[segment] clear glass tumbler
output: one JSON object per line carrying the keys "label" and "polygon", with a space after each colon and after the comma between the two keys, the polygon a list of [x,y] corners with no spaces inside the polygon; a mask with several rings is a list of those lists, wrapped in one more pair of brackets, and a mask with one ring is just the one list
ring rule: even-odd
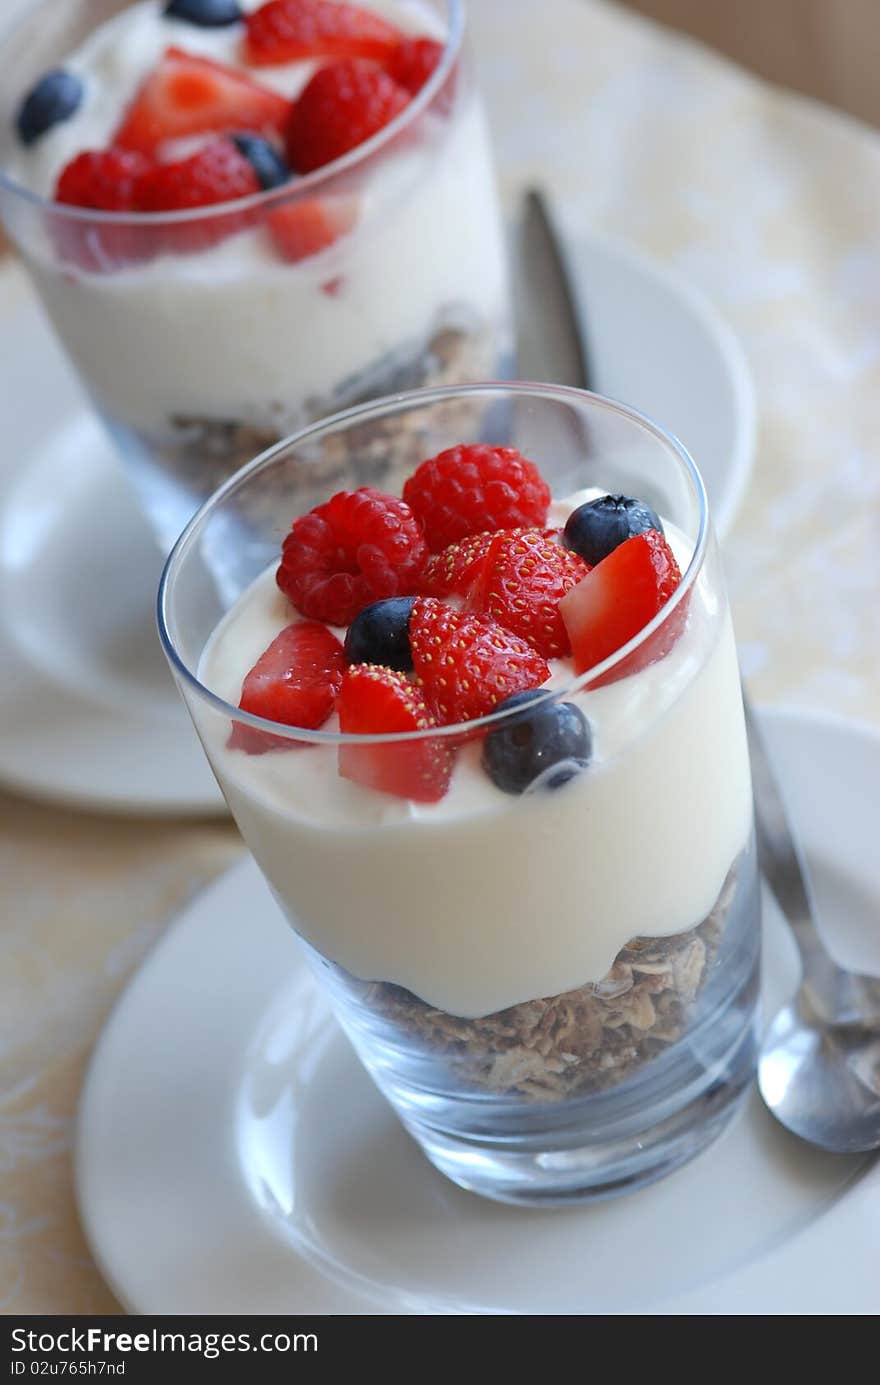
{"label": "clear glass tumbler", "polygon": [[[255,454],[309,422],[384,392],[509,375],[512,347],[505,251],[486,126],[465,44],[462,0],[424,0],[425,14],[446,39],[444,58],[430,80],[391,124],[340,160],[273,190],[210,209],[156,215],[92,212],[51,202],[24,187],[14,171],[22,153],[12,125],[21,99],[43,73],[58,66],[94,29],[126,8],[129,0],[43,0],[0,39],[0,63],[6,76],[0,101],[0,215],[85,386],[118,445],[161,545],[167,552],[198,505]],[[269,227],[292,206],[323,209],[340,231],[335,244],[290,263],[275,253]]]}
{"label": "clear glass tumbler", "polygon": [[[366,1068],[431,1161],[456,1183],[496,1199],[526,1204],[565,1203],[614,1193],[656,1179],[702,1149],[731,1119],[754,1074],[760,912],[749,771],[734,637],[702,481],[691,459],[673,437],[627,408],[575,390],[527,383],[413,392],[345,412],[266,453],[228,482],[193,519],[167,562],[159,599],[160,632],[173,672],[235,819],[305,950],[315,974]],[[370,483],[396,495],[421,459],[473,439],[518,448],[537,463],[557,499],[591,488],[637,496],[652,505],[684,555],[682,582],[655,620],[618,652],[584,674],[554,679],[545,697],[577,702],[593,728],[594,760],[560,787],[540,782],[519,797],[500,792],[481,772],[479,735],[504,723],[505,713],[463,725],[383,738],[301,731],[242,713],[218,694],[209,643],[234,606],[256,657],[265,642],[236,604],[261,576],[269,591],[282,540],[293,520],[339,490]],[[386,756],[411,754],[413,741],[445,739],[459,748],[451,789],[440,803],[414,804],[350,784],[338,774],[338,758],[368,746]],[[268,733],[276,739],[266,754],[242,753],[242,737]]]}

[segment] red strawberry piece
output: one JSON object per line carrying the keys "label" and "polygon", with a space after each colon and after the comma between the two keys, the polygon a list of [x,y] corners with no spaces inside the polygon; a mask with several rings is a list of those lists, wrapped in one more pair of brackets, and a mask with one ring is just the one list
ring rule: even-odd
{"label": "red strawberry piece", "polygon": [[[231,139],[220,137],[211,140],[195,154],[183,160],[155,165],[139,179],[135,192],[138,210],[150,213],[175,212],[231,202],[260,191],[261,185],[253,166]],[[253,216],[246,213],[233,213],[193,220],[162,228],[163,247],[181,254],[208,248],[224,238],[252,224]]]}
{"label": "red strawberry piece", "polygon": [[515,693],[540,686],[551,675],[547,664],[525,640],[492,621],[480,616],[459,612],[432,597],[420,597],[415,601],[410,622],[410,637],[415,675],[423,687],[428,704],[438,721],[444,724],[464,722],[488,715],[499,702]]}
{"label": "red strawberry piece", "polygon": [[[55,200],[60,203],[97,211],[124,213],[135,209],[135,193],[138,180],[152,166],[144,156],[132,151],[111,149],[82,152],[66,165],[59,176],[55,190]],[[140,228],[129,225],[114,225],[56,216],[52,221],[53,235],[61,257],[89,270],[108,271],[149,256],[148,238]]]}
{"label": "red strawberry piece", "polygon": [[384,598],[415,594],[428,553],[421,527],[407,504],[397,498],[366,487],[350,492],[342,492],[295,521],[283,544],[281,562],[277,575],[278,586],[303,615],[339,626],[348,625],[363,607]]}
{"label": "red strawberry piece", "polygon": [[588,574],[590,568],[582,558],[535,530],[523,530],[513,534],[501,532],[484,555],[483,570],[468,602],[468,609],[484,614],[525,639],[546,659],[562,657],[570,653],[570,643],[559,605],[564,596]]}
{"label": "red strawberry piece", "polygon": [[[681,573],[670,547],[659,532],[651,530],[627,539],[593,568],[561,601],[560,610],[570,638],[576,673],[583,673],[608,657],[639,633],[660,611],[681,581]],[[601,686],[638,671],[665,655],[681,632],[686,620],[686,603],[680,603],[675,612],[643,645],[590,686]]]}
{"label": "red strawberry piece", "polygon": [[412,94],[416,94],[429,79],[439,64],[444,51],[444,45],[430,38],[403,38],[392,53],[386,64],[386,69],[391,77]]}
{"label": "red strawberry piece", "polygon": [[208,133],[249,132],[269,137],[281,135],[290,114],[290,102],[255,82],[241,71],[203,57],[198,57],[170,47],[140,88],[113,141],[115,146],[153,155],[163,141]]}
{"label": "red strawberry piece", "polygon": [[483,531],[544,525],[551,498],[550,490],[535,466],[515,449],[472,444],[453,447],[422,463],[404,486],[404,498],[424,524],[427,541],[432,552],[437,552],[469,535]]}
{"label": "red strawberry piece", "polygon": [[246,18],[246,58],[253,65],[281,64],[314,57],[352,57],[384,61],[394,50],[400,39],[399,31],[382,18],[360,7],[337,0],[270,0]]}
{"label": "red strawberry piece", "polygon": [[270,232],[281,257],[290,262],[298,262],[324,250],[353,229],[358,215],[358,199],[352,196],[331,196],[297,201],[285,205],[270,214],[268,221]]}
{"label": "red strawberry piece", "polygon": [[[311,620],[290,624],[275,638],[244,679],[239,707],[244,711],[286,725],[319,729],[332,713],[341,686],[345,665],[343,649],[338,639],[322,624]],[[228,745],[251,754],[260,754],[273,749],[289,749],[298,743],[235,721]]]}
{"label": "red strawberry piece", "polygon": [[477,610],[482,597],[474,590],[485,574],[486,557],[495,540],[502,536],[511,537],[523,534],[538,534],[550,541],[558,541],[560,531],[556,529],[535,530],[530,528],[489,531],[471,535],[431,556],[425,568],[421,588],[424,593],[438,597],[456,596],[467,599],[470,609]]}
{"label": "red strawberry piece", "polygon": [[294,106],[287,129],[286,141],[289,164],[298,172],[307,173],[332,162],[370,138],[399,115],[409,102],[410,94],[385,72],[369,63],[357,60],[344,60],[320,68],[309,81]]}
{"label": "red strawberry piece", "polygon": [[[411,742],[341,745],[339,751],[339,774],[369,788],[419,802],[439,801],[448,789],[454,762],[454,752],[448,737],[426,737]],[[429,730],[437,724],[429,709],[423,692],[401,673],[381,666],[362,664],[349,667],[344,677],[338,703],[340,729],[347,734],[388,734]]]}

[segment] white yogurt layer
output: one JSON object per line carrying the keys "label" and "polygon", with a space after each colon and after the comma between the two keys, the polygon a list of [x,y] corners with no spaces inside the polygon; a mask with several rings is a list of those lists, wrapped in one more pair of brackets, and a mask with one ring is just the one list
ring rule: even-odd
{"label": "white yogurt layer", "polygon": [[[506,290],[502,236],[483,112],[473,95],[467,95],[451,120],[425,114],[390,156],[378,161],[354,188],[360,200],[358,227],[329,249],[295,265],[281,262],[264,227],[247,230],[198,255],[169,255],[107,274],[86,273],[58,263],[50,237],[28,247],[33,272],[54,323],[100,406],[113,418],[158,440],[170,438],[174,418],[232,420],[281,434],[294,429],[344,382],[391,356],[401,361],[419,354],[435,328],[448,322],[494,331],[505,321]],[[33,190],[49,196],[59,169],[82,148],[105,146],[143,77],[169,44],[241,65],[241,26],[211,31],[164,19],[158,0],[143,0],[100,28],[66,64],[86,80],[88,94],[80,111],[19,156],[10,173]],[[257,80],[293,95],[315,66],[300,63],[253,72]],[[372,7],[411,31],[436,31],[436,17],[414,5],[384,4]],[[352,191],[330,183],[322,187],[323,195]]]}
{"label": "white yogurt layer", "polygon": [[[712,910],[732,863],[747,843],[751,822],[751,793],[735,645],[729,613],[703,573],[691,593],[687,627],[666,658],[629,678],[572,697],[591,723],[595,748],[591,766],[560,789],[511,796],[499,791],[481,767],[479,744],[459,750],[450,790],[439,804],[417,804],[368,790],[337,775],[337,747],[326,745],[254,756],[227,749],[228,720],[193,707],[216,773],[249,846],[301,933],[322,955],[362,979],[398,983],[441,1010],[468,1017],[485,1015],[529,999],[551,996],[603,978],[623,945],[636,936],[666,936],[694,927]],[[210,690],[237,705],[245,673],[295,613],[274,584],[274,567],[248,589],[216,629],[204,653],[198,676]],[[683,569],[692,545],[666,530]],[[553,683],[563,687],[572,679],[570,662],[556,663]]]}

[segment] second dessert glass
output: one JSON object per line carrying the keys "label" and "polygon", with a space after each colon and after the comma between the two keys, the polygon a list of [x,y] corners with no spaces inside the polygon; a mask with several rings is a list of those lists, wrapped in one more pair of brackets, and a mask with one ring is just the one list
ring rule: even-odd
{"label": "second dessert glass", "polygon": [[[732,625],[701,478],[681,445],[639,414],[595,396],[545,385],[492,385],[415,392],[347,411],[271,450],[229,481],[194,518],[168,560],[159,597],[160,632],[173,672],[239,827],[301,941],[318,980],[367,1069],[431,1161],[458,1184],[495,1199],[526,1204],[563,1203],[612,1194],[655,1179],[701,1150],[730,1121],[754,1074],[760,914],[748,763]],[[399,736],[365,738],[282,726],[242,713],[217,693],[211,661],[223,640],[250,639],[247,597],[272,569],[292,520],[340,490],[367,484],[397,494],[423,457],[471,439],[520,449],[536,463],[558,499],[592,487],[637,496],[653,506],[690,558],[677,592],[649,626],[601,665],[546,692],[548,699],[578,699],[594,730],[594,761],[558,788],[539,783],[518,798],[458,771],[441,803],[414,804],[340,780],[336,758],[366,743],[388,756],[411,753],[413,739],[462,738],[462,725]],[[271,732],[272,753],[244,755],[229,731],[238,722],[236,737]],[[651,641],[664,656],[649,664],[636,656]],[[504,712],[466,729],[498,727]]]}
{"label": "second dessert glass", "polygon": [[[13,117],[23,95],[43,73],[58,66],[95,28],[125,9],[129,0],[51,0],[35,6],[0,42],[0,65],[8,76],[0,105],[0,217],[22,255],[55,328],[119,448],[162,548],[167,552],[198,505],[254,454],[316,418],[392,390],[507,375],[511,358],[511,333],[503,238],[485,122],[464,40],[462,0],[423,0],[434,30],[447,35],[438,69],[395,121],[342,159],[274,190],[207,210],[148,215],[91,212],[45,200],[2,171],[14,162]],[[295,204],[320,204],[349,229],[336,243],[293,264],[274,255],[266,223],[270,215]]]}

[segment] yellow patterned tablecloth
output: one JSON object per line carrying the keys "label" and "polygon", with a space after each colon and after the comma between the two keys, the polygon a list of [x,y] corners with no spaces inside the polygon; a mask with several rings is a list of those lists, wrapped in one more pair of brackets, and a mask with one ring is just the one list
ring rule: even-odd
{"label": "yellow patterned tablecloth", "polygon": [[[759,408],[758,463],[752,487],[725,551],[743,661],[756,699],[835,712],[880,725],[880,142],[873,132],[814,104],[767,87],[699,47],[598,0],[471,0],[472,22],[505,190],[512,196],[528,179],[548,185],[567,228],[596,227],[637,245],[674,267],[709,296],[739,332],[756,378]],[[70,1152],[78,1091],[91,1046],[125,981],[176,909],[242,851],[233,828],[224,824],[137,823],[45,808],[0,795],[0,957],[0,1311],[12,1313],[117,1311],[79,1232],[72,1194]]]}

